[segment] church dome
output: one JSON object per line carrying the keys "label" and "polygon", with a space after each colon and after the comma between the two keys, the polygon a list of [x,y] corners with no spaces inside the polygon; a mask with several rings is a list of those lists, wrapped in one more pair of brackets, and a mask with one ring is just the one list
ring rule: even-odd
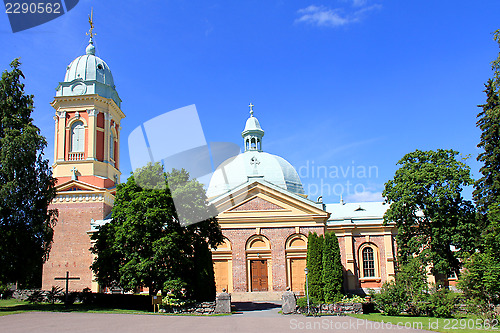
{"label": "church dome", "polygon": [[114,87],[114,80],[109,66],[100,58],[91,53],[87,53],[87,54],[80,56],[73,60],[67,68],[64,80],[65,82],[69,82],[80,79],[84,81],[89,81],[93,80],[109,86]]}
{"label": "church dome", "polygon": [[221,164],[214,173],[209,184],[207,195],[208,198],[219,196],[252,179],[263,179],[273,184],[296,194],[304,194],[303,186],[297,172],[289,162],[279,156],[264,152],[254,151],[247,151],[227,160]]}
{"label": "church dome", "polygon": [[67,67],[64,81],[58,84],[56,96],[75,96],[89,94],[97,94],[103,97],[113,99],[120,108],[121,101],[116,90],[112,73],[105,61],[95,55],[95,48],[93,44],[93,39],[91,38],[86,49],[86,54],[78,57],[71,62]]}
{"label": "church dome", "polygon": [[245,152],[229,159],[223,162],[212,175],[207,192],[207,197],[210,198],[219,196],[253,179],[262,179],[275,185],[294,193],[304,195],[303,186],[296,170],[288,161],[279,156],[267,153],[262,151],[261,141],[264,134],[257,119],[253,115],[253,110],[251,110],[251,117],[247,120],[245,128],[242,134],[245,145]]}

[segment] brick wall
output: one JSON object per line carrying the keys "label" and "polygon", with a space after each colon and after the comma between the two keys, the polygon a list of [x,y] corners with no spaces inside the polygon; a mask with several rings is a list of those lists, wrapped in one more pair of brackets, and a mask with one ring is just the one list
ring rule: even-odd
{"label": "brick wall", "polygon": [[[264,236],[270,241],[271,247],[272,278],[273,286],[271,291],[285,291],[287,286],[285,250],[285,244],[288,237],[296,233],[295,227],[277,227],[275,228],[260,228],[260,234]],[[255,228],[238,228],[236,229],[223,229],[223,235],[231,241],[232,251],[233,292],[248,292],[246,249],[246,243],[249,238],[257,233]],[[300,228],[300,233],[307,236],[309,232],[315,232],[319,234],[324,234],[324,227],[314,227]]]}
{"label": "brick wall", "polygon": [[91,219],[98,220],[102,219],[110,213],[112,207],[107,204],[103,203],[96,203],[74,202],[76,203],[54,204],[49,207],[58,209],[59,213],[58,221],[54,229],[54,239],[49,256],[49,260],[43,265],[42,289],[49,290],[53,286],[58,286],[65,287],[65,281],[55,281],[54,277],[64,277],[69,270],[71,276],[80,277],[80,280],[70,281],[69,286],[71,290],[82,290],[87,287],[91,289],[92,273],[89,267],[92,263],[92,255],[89,249],[91,248],[90,238],[87,233],[90,229],[90,223]]}

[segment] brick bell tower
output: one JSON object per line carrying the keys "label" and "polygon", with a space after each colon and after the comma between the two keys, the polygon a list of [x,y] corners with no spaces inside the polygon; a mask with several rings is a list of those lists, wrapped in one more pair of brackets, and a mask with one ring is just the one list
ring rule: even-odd
{"label": "brick bell tower", "polygon": [[54,101],[50,104],[56,109],[55,122],[55,130],[53,174],[57,181],[57,194],[50,207],[59,211],[58,221],[54,229],[54,239],[49,258],[43,267],[42,286],[43,290],[50,290],[53,285],[64,287],[65,281],[55,280],[56,277],[64,277],[68,271],[71,277],[79,277],[81,280],[72,280],[69,285],[71,290],[82,290],[87,287],[96,292],[100,291],[90,268],[94,258],[90,251],[92,227],[109,219],[114,199],[116,185],[119,181],[121,173],[119,169],[120,131],[120,122],[125,116],[120,108],[121,104],[110,69],[104,61],[95,55],[95,48],[93,44],[93,22],[90,16],[89,44],[86,49],[86,54],[78,57],[67,66],[64,81],[59,83]]}

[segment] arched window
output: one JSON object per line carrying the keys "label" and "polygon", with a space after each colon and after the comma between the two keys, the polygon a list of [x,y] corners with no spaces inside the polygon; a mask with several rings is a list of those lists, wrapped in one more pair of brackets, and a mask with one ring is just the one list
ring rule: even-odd
{"label": "arched window", "polygon": [[112,131],[110,135],[110,140],[109,153],[110,159],[113,159],[114,161],[114,136]]}
{"label": "arched window", "polygon": [[256,149],[256,140],[257,139],[253,138],[251,140],[251,149],[254,150]]}
{"label": "arched window", "polygon": [[72,124],[71,129],[71,151],[74,152],[84,152],[85,132],[84,124],[80,121],[77,121]]}
{"label": "arched window", "polygon": [[374,252],[372,248],[370,247],[365,247],[362,251],[363,274],[363,277],[375,277],[375,261]]}

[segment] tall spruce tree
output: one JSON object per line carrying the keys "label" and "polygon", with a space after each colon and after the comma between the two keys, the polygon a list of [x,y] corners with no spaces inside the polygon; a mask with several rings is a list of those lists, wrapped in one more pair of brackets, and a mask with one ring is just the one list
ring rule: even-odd
{"label": "tall spruce tree", "polygon": [[325,233],[322,255],[322,273],[323,291],[324,301],[329,303],[337,301],[342,298],[343,290],[343,275],[340,251],[339,243],[337,237],[334,232]]}
{"label": "tall spruce tree", "polygon": [[318,236],[316,232],[312,233],[309,233],[308,238],[307,261],[307,267],[309,271],[308,276],[309,296],[316,301],[323,301],[323,294],[322,271],[323,265],[322,261],[323,243],[323,235]]}
{"label": "tall spruce tree", "polygon": [[[492,61],[493,78],[488,80],[485,85],[486,103],[478,106],[482,108],[478,115],[477,125],[481,131],[481,139],[478,147],[483,150],[478,156],[477,160],[483,164],[480,170],[482,177],[476,181],[473,194],[478,210],[485,242],[484,246],[494,251],[496,256],[500,258],[500,253],[496,239],[500,237],[500,211],[499,207],[500,203],[500,98],[499,94],[500,86],[500,51],[496,60]],[[494,39],[500,47],[500,30],[494,31]]]}
{"label": "tall spruce tree", "polygon": [[[482,233],[481,252],[477,252],[466,258],[465,271],[459,282],[459,287],[463,290],[466,297],[475,303],[471,310],[481,313],[493,313],[494,306],[500,302],[500,98],[499,94],[500,86],[500,51],[496,60],[492,61],[493,78],[489,79],[485,85],[486,103],[478,106],[482,108],[478,115],[477,125],[481,131],[481,139],[478,147],[483,150],[478,156],[477,160],[483,164],[480,170],[482,177],[476,181],[473,196],[477,206],[477,219],[479,220]],[[494,32],[494,39],[500,47],[500,29]]]}
{"label": "tall spruce tree", "polygon": [[50,170],[48,160],[44,158],[43,151],[47,144],[39,129],[34,125],[31,116],[33,109],[33,95],[27,95],[24,91],[24,84],[20,82],[24,76],[20,68],[20,61],[16,58],[10,65],[12,71],[4,71],[0,83],[0,282],[19,282],[22,287],[39,286],[41,281],[41,270],[42,264],[48,257],[53,236],[53,227],[57,213],[55,210],[48,210],[48,206],[55,195],[55,181]]}

